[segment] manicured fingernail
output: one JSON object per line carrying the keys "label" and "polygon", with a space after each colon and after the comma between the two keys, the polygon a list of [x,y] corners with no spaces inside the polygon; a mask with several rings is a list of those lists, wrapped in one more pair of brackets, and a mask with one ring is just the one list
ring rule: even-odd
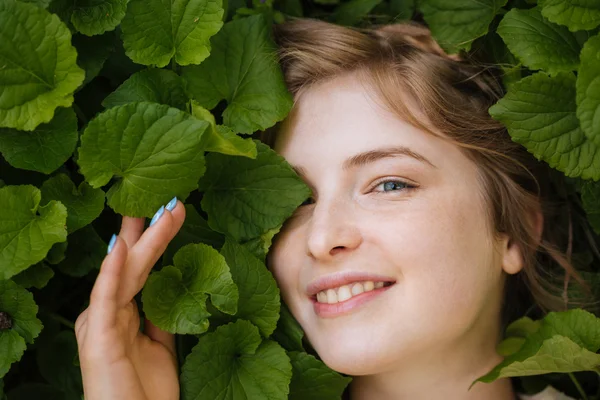
{"label": "manicured fingernail", "polygon": [[166,206],[165,208],[170,211],[172,211],[175,207],[177,203],[177,197],[174,197]]}
{"label": "manicured fingernail", "polygon": [[164,212],[165,207],[163,206],[160,207],[160,208],[153,217],[150,223],[149,227],[150,227],[161,217]]}
{"label": "manicured fingernail", "polygon": [[109,243],[107,251],[107,255],[108,253],[109,255],[113,248],[115,243],[116,243],[117,235],[115,234],[113,234]]}

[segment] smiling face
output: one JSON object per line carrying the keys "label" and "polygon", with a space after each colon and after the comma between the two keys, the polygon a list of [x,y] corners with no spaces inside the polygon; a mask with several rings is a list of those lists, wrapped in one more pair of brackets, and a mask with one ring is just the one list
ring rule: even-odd
{"label": "smiling face", "polygon": [[[284,300],[305,331],[308,339],[327,365],[337,371],[352,375],[364,375],[390,371],[419,359],[442,356],[466,347],[488,353],[496,343],[505,266],[510,265],[502,243],[494,241],[488,224],[476,166],[454,145],[405,123],[373,102],[355,77],[348,75],[311,88],[300,97],[279,135],[273,148],[302,173],[313,192],[313,199],[297,209],[276,237],[268,258],[269,267],[277,280]],[[372,280],[393,281],[393,285],[329,306],[318,303],[310,290],[315,283],[353,273],[368,274],[353,280],[366,281],[371,273],[380,276]]]}

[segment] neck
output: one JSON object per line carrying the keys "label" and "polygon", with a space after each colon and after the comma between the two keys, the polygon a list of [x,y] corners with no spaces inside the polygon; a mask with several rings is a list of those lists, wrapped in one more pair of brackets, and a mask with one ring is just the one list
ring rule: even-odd
{"label": "neck", "polygon": [[354,376],[349,388],[350,400],[402,400],[406,399],[415,400],[441,399],[448,400],[512,400],[516,398],[510,379],[500,379],[490,383],[477,382],[469,389],[473,381],[489,372],[495,366],[502,361],[502,356],[498,355],[495,348],[500,336],[497,324],[490,321],[484,329],[488,334],[482,335],[480,329],[469,330],[466,335],[453,343],[446,343],[405,360],[399,365],[394,365],[373,375]]}

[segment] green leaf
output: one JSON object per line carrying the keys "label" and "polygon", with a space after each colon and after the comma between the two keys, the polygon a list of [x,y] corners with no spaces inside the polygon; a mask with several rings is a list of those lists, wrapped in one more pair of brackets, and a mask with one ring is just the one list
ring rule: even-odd
{"label": "green leaf", "polygon": [[73,44],[77,50],[78,57],[77,60],[79,66],[85,70],[85,79],[82,85],[85,85],[98,75],[108,58],[115,49],[115,36],[113,32],[108,32],[104,34],[90,37],[80,34],[74,35],[72,41]]}
{"label": "green leaf", "polygon": [[38,289],[41,289],[47,285],[49,281],[54,275],[54,271],[44,262],[40,262],[30,267],[18,274],[13,277],[13,281],[24,288],[29,288],[34,287]]}
{"label": "green leaf", "polygon": [[416,0],[390,0],[390,10],[394,17],[394,21],[405,20],[411,20],[416,10]]}
{"label": "green leaf", "polygon": [[293,373],[290,388],[289,400],[303,400],[307,399],[316,400],[327,400],[340,399],[347,385],[351,382],[351,378],[343,376],[327,367],[324,363],[318,360],[313,356],[303,352],[288,352],[292,365]]}
{"label": "green leaf", "polygon": [[218,310],[230,314],[236,314],[239,295],[228,266],[223,256],[210,246],[203,244],[190,244],[181,248],[174,257],[174,266],[168,266],[150,275],[142,293],[142,299],[146,315],[156,326],[168,332],[182,334],[199,334],[205,332],[209,325],[208,317],[210,316],[206,309],[207,294],[211,295],[211,302]]}
{"label": "green leaf", "polygon": [[241,242],[255,238],[282,224],[310,194],[310,190],[291,168],[283,158],[266,145],[256,141],[258,154],[256,159],[229,156],[213,153],[207,154],[207,172],[199,183],[205,192],[201,204],[209,217],[208,222],[212,229],[227,234]]}
{"label": "green leaf", "polygon": [[9,278],[24,270],[28,267],[42,260],[54,243],[65,241],[67,236],[66,225],[67,211],[65,206],[55,200],[42,207],[39,206],[41,198],[40,190],[30,185],[22,185],[20,186],[6,186],[0,189],[0,239],[0,280]]}
{"label": "green leaf", "polygon": [[221,125],[216,125],[214,117],[210,112],[200,105],[195,100],[191,100],[191,107],[192,115],[198,119],[206,121],[210,123],[211,127],[204,136],[203,146],[206,151],[217,152],[224,154],[244,156],[251,158],[256,158],[257,152],[255,143],[249,138],[243,139],[227,126]]}
{"label": "green leaf", "polygon": [[222,5],[222,0],[130,0],[125,18],[122,20],[123,42],[127,54],[135,63],[165,67],[174,58],[178,65],[198,64],[207,58],[211,51],[211,45],[210,38],[218,32],[223,25],[222,18],[224,11]]}
{"label": "green leaf", "polygon": [[527,337],[519,351],[507,357],[491,371],[474,382],[491,382],[497,379],[507,377],[536,375],[557,372],[564,373],[580,371],[595,371],[600,364],[600,355],[595,353],[600,347],[600,320],[590,313],[581,309],[575,309],[564,312],[550,312],[544,318],[539,329]]}
{"label": "green leaf", "polygon": [[88,36],[103,34],[104,32],[114,30],[121,22],[127,9],[128,0],[74,0],[72,9],[71,21],[74,27],[80,32]]}
{"label": "green leaf", "polygon": [[103,241],[91,224],[90,224],[68,236],[68,245],[65,255],[65,259],[56,266],[63,274],[74,277],[83,277],[95,269],[99,270],[101,264],[106,255],[107,247],[107,243]]}
{"label": "green leaf", "polygon": [[333,13],[332,17],[336,23],[343,25],[353,25],[366,18],[367,14],[369,14],[373,8],[382,2],[382,0],[351,0],[340,4]]}
{"label": "green leaf", "polygon": [[42,375],[54,388],[64,391],[67,395],[80,394],[83,392],[83,388],[81,372],[80,368],[74,364],[73,360],[78,353],[78,346],[74,331],[65,330],[60,332],[47,343],[39,348],[37,352],[37,364]]}
{"label": "green leaf", "polygon": [[48,6],[52,1],[53,0],[19,0],[19,1],[32,4],[37,6],[38,7],[46,9]]}
{"label": "green leaf", "polygon": [[281,303],[280,317],[278,321],[276,330],[273,333],[272,338],[289,351],[303,351],[305,350],[302,342],[304,335],[303,329],[293,316],[286,305]]}
{"label": "green leaf", "polygon": [[596,28],[600,23],[600,0],[538,0],[538,4],[542,9],[542,15],[550,21],[558,24],[567,26],[570,31],[574,32],[580,30],[590,30]]}
{"label": "green leaf", "polygon": [[500,9],[506,4],[507,0],[420,0],[418,6],[422,12],[425,20],[429,26],[434,37],[443,49],[450,53],[456,53],[462,49],[468,51],[471,47],[471,43],[476,39],[486,34],[490,24]]}
{"label": "green leaf", "polygon": [[158,208],[166,203],[174,196],[185,200],[191,191],[197,188],[199,179],[205,170],[203,150],[201,146],[202,136],[209,124],[204,121],[200,121],[180,110],[156,103],[140,102],[114,107],[100,114],[89,123],[82,136],[78,162],[81,172],[92,187],[97,188],[107,184],[113,175],[118,178],[107,193],[108,205],[118,213],[134,217],[152,217]]}
{"label": "green leaf", "polygon": [[265,265],[242,246],[232,241],[227,239],[221,251],[229,266],[233,280],[239,289],[239,302],[236,317],[248,320],[258,327],[263,337],[269,337],[276,328],[280,310],[280,292],[275,280]]}
{"label": "green leaf", "polygon": [[577,69],[579,64],[579,53],[581,48],[575,36],[564,27],[557,25],[545,20],[537,8],[527,10],[513,9],[506,14],[499,25],[497,31],[503,39],[510,50],[524,65],[534,70],[541,69],[551,74],[556,74],[561,71],[572,71]]}
{"label": "green leaf", "polygon": [[147,101],[169,105],[179,109],[185,111],[188,98],[185,92],[182,79],[175,73],[169,70],[150,68],[135,73],[112,93],[103,100],[102,105],[107,108],[134,102]]}
{"label": "green leaf", "polygon": [[596,145],[600,145],[600,60],[597,55],[600,50],[600,34],[589,39],[585,44],[581,53],[581,65],[576,84],[577,100],[577,114],[583,130],[586,134]]}
{"label": "green leaf", "polygon": [[65,259],[65,253],[68,244],[66,240],[65,242],[55,243],[51,248],[47,254],[45,260],[50,264],[55,265],[59,263]]}
{"label": "green leaf", "polygon": [[61,173],[54,176],[45,181],[41,188],[42,194],[42,205],[52,200],[57,200],[67,207],[67,229],[70,234],[94,221],[100,215],[104,208],[105,194],[101,189],[93,189],[86,182],[82,182],[77,188],[70,178],[65,174]]}
{"label": "green leaf", "polygon": [[241,133],[251,133],[257,130],[263,130],[284,119],[293,105],[292,97],[286,88],[280,66],[275,56],[276,46],[271,37],[271,28],[261,14],[228,22],[223,28],[211,41],[213,47],[210,57],[198,66],[191,66],[183,68],[182,76],[188,81],[188,89],[201,106],[211,110],[223,99],[229,104],[223,113],[224,124]]}
{"label": "green leaf", "polygon": [[57,16],[33,5],[10,0],[3,0],[0,4],[0,34],[3,38],[0,43],[0,127],[5,127],[31,131],[41,123],[51,122],[56,107],[70,107],[73,101],[73,91],[84,81],[84,71],[76,65],[76,52],[71,43],[71,35],[68,29]]}
{"label": "green leaf", "polygon": [[521,144],[538,159],[543,160],[569,177],[581,177],[585,179],[600,179],[600,154],[596,145],[586,137],[580,126],[576,116],[575,91],[575,77],[570,73],[563,73],[550,77],[541,71],[513,84],[508,94],[489,110],[491,116],[505,124],[513,140]]}
{"label": "green leaf", "polygon": [[216,248],[221,248],[225,240],[223,235],[211,229],[206,221],[191,204],[185,204],[186,216],[183,225],[175,237],[169,243],[162,260],[163,265],[167,265],[172,264],[174,254],[182,247],[191,243],[204,243]]}
{"label": "green leaf", "polygon": [[247,249],[256,257],[262,261],[265,262],[267,254],[272,243],[273,238],[281,229],[282,225],[277,227],[269,230],[265,233],[256,238],[255,238],[243,243],[243,246]]}
{"label": "green leaf", "polygon": [[199,342],[187,357],[181,373],[182,395],[183,400],[195,399],[252,400],[266,399],[275,400],[287,400],[292,372],[291,363],[285,352],[277,343],[268,340],[262,341],[257,328],[247,321],[239,320],[234,323],[219,327],[213,332],[202,336]]}
{"label": "green leaf", "polygon": [[0,152],[3,156],[13,167],[50,174],[67,161],[72,155],[78,141],[77,118],[72,108],[58,108],[53,118],[49,123],[40,125],[31,132],[25,132],[14,129],[0,128]]}
{"label": "green leaf", "polygon": [[6,313],[9,317],[11,321],[11,328],[0,330],[0,379],[4,376],[12,364],[20,359],[26,348],[26,343],[33,343],[34,339],[39,335],[42,329],[42,323],[36,316],[38,309],[32,294],[11,280],[0,280],[0,312]]}

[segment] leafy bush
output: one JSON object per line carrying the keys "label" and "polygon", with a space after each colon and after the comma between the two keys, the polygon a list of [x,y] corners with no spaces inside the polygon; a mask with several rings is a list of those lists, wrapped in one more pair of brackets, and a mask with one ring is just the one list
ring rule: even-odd
{"label": "leafy bush", "polygon": [[[337,399],[351,380],[328,369],[305,343],[302,330],[281,302],[279,291],[264,261],[272,239],[286,219],[310,192],[281,156],[250,136],[284,119],[293,104],[275,59],[270,26],[292,16],[321,18],[341,24],[363,26],[409,19],[426,22],[445,51],[467,53],[502,67],[507,94],[489,112],[506,125],[512,138],[560,173],[560,190],[578,206],[571,211],[582,221],[572,237],[574,261],[593,285],[598,281],[594,264],[600,257],[596,247],[600,224],[600,116],[600,0],[455,0],[346,0],[229,0],[175,0],[166,11],[161,0],[1,0],[0,5],[0,319],[0,399],[81,399],[82,389],[73,322],[85,307],[110,235],[118,229],[122,215],[147,218],[175,195],[186,202],[187,219],[139,296],[143,312],[154,324],[177,335],[183,398],[195,398],[205,382],[211,381],[215,396],[231,385],[257,399],[268,398]],[[549,384],[575,397],[598,398],[600,367],[600,319],[588,312],[575,308],[533,321],[526,316],[510,325],[498,350],[507,358],[480,381],[489,382],[502,377],[518,377],[519,388],[532,394]],[[213,363],[213,353],[230,354],[231,365]],[[268,382],[267,390],[248,382]],[[158,293],[171,303],[157,302]],[[171,318],[173,306],[180,318]]]}

